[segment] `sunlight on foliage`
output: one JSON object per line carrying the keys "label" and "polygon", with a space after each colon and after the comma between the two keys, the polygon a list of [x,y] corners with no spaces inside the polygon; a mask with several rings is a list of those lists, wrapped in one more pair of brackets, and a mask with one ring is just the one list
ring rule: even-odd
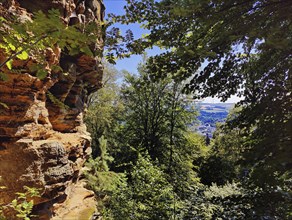
{"label": "sunlight on foliage", "polygon": [[[16,198],[9,203],[9,204],[0,207],[0,219],[2,220],[6,220],[5,214],[5,210],[13,210],[15,213],[16,217],[25,220],[29,220],[33,217],[38,217],[36,216],[31,214],[34,205],[34,201],[33,198],[38,197],[40,196],[39,192],[40,190],[36,188],[32,188],[27,186],[24,186],[24,192],[17,192],[16,194]],[[0,190],[5,188],[6,187],[1,187]]]}
{"label": "sunlight on foliage", "polygon": [[35,13],[32,21],[28,19],[20,22],[16,19],[12,21],[3,19],[0,25],[0,35],[2,40],[0,46],[4,51],[7,59],[4,62],[0,63],[0,68],[4,68],[4,64],[11,71],[13,67],[13,63],[14,59],[25,60],[32,58],[39,64],[37,75],[40,79],[44,79],[47,76],[48,72],[44,51],[48,48],[53,48],[58,47],[61,49],[65,49],[69,55],[84,54],[91,56],[101,56],[103,51],[96,50],[95,55],[88,46],[96,43],[96,37],[100,32],[101,27],[93,22],[81,28],[80,25],[68,26],[60,19],[60,12],[56,9],[51,9],[46,14],[40,11]]}

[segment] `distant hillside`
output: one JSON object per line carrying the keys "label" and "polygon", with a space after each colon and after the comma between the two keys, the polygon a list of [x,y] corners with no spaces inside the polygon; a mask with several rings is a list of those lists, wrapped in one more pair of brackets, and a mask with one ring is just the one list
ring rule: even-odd
{"label": "distant hillside", "polygon": [[207,134],[211,137],[216,128],[216,123],[219,122],[224,122],[230,110],[234,107],[234,103],[198,103],[197,106],[199,110],[199,117],[198,115],[199,124],[196,128],[196,130],[200,133],[205,135]]}
{"label": "distant hillside", "polygon": [[212,112],[219,112],[228,111],[233,108],[235,104],[233,103],[198,103],[197,105],[200,109],[201,111]]}

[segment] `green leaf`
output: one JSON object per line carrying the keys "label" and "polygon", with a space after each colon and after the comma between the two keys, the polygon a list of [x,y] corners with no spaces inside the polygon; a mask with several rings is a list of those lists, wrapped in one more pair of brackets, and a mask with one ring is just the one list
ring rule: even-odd
{"label": "green leaf", "polygon": [[18,195],[18,198],[23,199],[27,198],[26,197],[26,195],[27,194],[18,192],[14,194]]}
{"label": "green leaf", "polygon": [[6,19],[1,16],[0,17],[0,21],[3,22],[8,21]]}
{"label": "green leaf", "polygon": [[37,72],[41,67],[42,66],[37,64],[33,64],[29,66],[29,70],[32,72]]}
{"label": "green leaf", "polygon": [[86,46],[82,48],[81,47],[80,51],[85,53],[85,54],[89,56],[93,56],[93,54],[89,47],[87,46]]}
{"label": "green leaf", "polygon": [[78,48],[71,48],[69,52],[70,55],[73,56],[79,54],[79,52],[80,52]]}
{"label": "green leaf", "polygon": [[0,106],[5,107],[3,108],[9,109],[8,105],[2,102],[0,102]]}
{"label": "green leaf", "polygon": [[57,65],[54,65],[51,67],[52,71],[57,72],[62,72],[63,70],[61,66]]}
{"label": "green leaf", "polygon": [[12,51],[15,51],[16,48],[13,44],[9,43],[8,44],[8,45]]}
{"label": "green leaf", "polygon": [[26,51],[22,51],[22,53],[18,55],[17,54],[17,58],[19,58],[21,60],[27,60],[29,57],[28,53]]}
{"label": "green leaf", "polygon": [[8,78],[7,74],[0,72],[0,80],[5,81],[9,80],[8,79]]}
{"label": "green leaf", "polygon": [[13,207],[16,207],[17,205],[17,200],[15,198],[11,203]]}
{"label": "green leaf", "polygon": [[7,50],[7,45],[2,43],[0,43],[0,48],[2,48],[6,50]]}
{"label": "green leaf", "polygon": [[6,61],[6,65],[10,71],[12,68],[12,64],[13,60],[11,58],[7,63]]}
{"label": "green leaf", "polygon": [[66,105],[61,101],[57,98],[51,93],[48,91],[47,94],[48,98],[56,105],[62,109],[67,110],[71,109],[70,108],[70,107]]}
{"label": "green leaf", "polygon": [[36,74],[37,77],[42,80],[42,79],[46,78],[46,77],[48,73],[47,71],[43,69],[39,69]]}

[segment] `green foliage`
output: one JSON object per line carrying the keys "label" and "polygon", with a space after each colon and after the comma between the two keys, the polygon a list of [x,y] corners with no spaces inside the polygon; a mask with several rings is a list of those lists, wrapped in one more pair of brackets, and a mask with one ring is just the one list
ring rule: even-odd
{"label": "green foliage", "polygon": [[42,80],[42,79],[46,78],[46,77],[48,73],[46,70],[40,69],[39,69],[36,74],[37,77]]}
{"label": "green foliage", "polygon": [[[99,128],[95,122],[97,138],[106,132],[111,131],[110,140],[112,144],[109,153],[117,159],[108,164],[114,171],[126,172],[128,180],[113,190],[105,212],[109,219],[170,219],[176,217],[183,219],[287,219],[291,216],[291,151],[289,151],[291,143],[291,85],[290,81],[291,63],[291,3],[287,1],[270,2],[266,1],[231,1],[163,0],[159,1],[149,0],[129,1],[126,10],[126,16],[112,16],[113,20],[127,24],[131,22],[140,22],[150,33],[135,41],[130,30],[124,38],[117,28],[110,29],[107,41],[109,51],[107,57],[113,63],[117,57],[124,57],[132,53],[141,53],[144,49],[156,46],[165,49],[162,53],[148,59],[146,65],[139,67],[139,75],[134,76],[128,75],[121,92],[124,108],[120,116],[113,119],[119,122],[112,126],[114,108],[108,108],[109,115],[104,114],[105,110],[101,111],[106,120],[98,119],[97,122],[102,122]],[[195,115],[186,109],[186,96],[181,93],[183,86],[185,92],[193,92],[195,97],[217,96],[224,101],[234,94],[242,95],[241,108],[230,114],[226,125],[219,125],[208,149],[204,144],[204,140],[197,135],[188,132],[187,125]],[[103,167],[99,157],[95,166]],[[187,84],[178,83],[185,80]],[[120,43],[120,47],[115,46]]]}
{"label": "green foliage", "polygon": [[118,186],[123,183],[123,175],[118,174],[109,170],[108,166],[108,162],[112,162],[113,158],[112,157],[108,155],[107,148],[107,141],[103,136],[99,139],[100,145],[99,143],[100,151],[100,156],[94,159],[91,158],[86,165],[89,169],[89,171],[85,173],[85,175],[88,181],[88,187],[94,191],[99,197],[105,196],[107,194],[112,192]]}
{"label": "green foliage", "polygon": [[167,181],[164,174],[159,167],[152,163],[149,157],[140,155],[135,166],[132,169],[129,175],[129,180],[128,184],[121,187],[116,190],[111,197],[111,201],[106,214],[108,219],[154,219],[173,219],[175,206],[178,210],[181,202],[174,199],[178,196],[173,191],[173,187]]}
{"label": "green foliage", "polygon": [[169,157],[174,148],[181,147],[175,144],[179,144],[184,137],[183,135],[187,128],[187,124],[192,120],[195,115],[195,109],[186,109],[187,102],[183,100],[184,96],[181,92],[181,86],[168,78],[158,81],[153,81],[144,66],[139,67],[140,76],[136,76],[126,75],[126,82],[122,90],[122,95],[123,101],[128,104],[125,106],[124,119],[125,122],[122,127],[123,137],[127,139],[122,141],[123,143],[127,143],[131,146],[135,146],[138,151],[147,151],[153,160],[154,159],[158,158],[160,162],[167,167],[170,159]]}
{"label": "green foliage", "polygon": [[19,58],[17,59],[23,60],[27,60],[29,57],[28,53],[25,51],[23,51],[15,57]]}
{"label": "green foliage", "polygon": [[0,72],[0,80],[5,81],[9,80],[8,79],[7,75],[4,73]]}
{"label": "green foliage", "polygon": [[[249,209],[240,208],[240,211],[244,213],[245,218],[250,218],[259,219],[265,216],[271,218],[287,219],[291,209],[291,198],[290,196],[291,186],[289,186],[289,176],[284,176],[273,173],[267,174],[257,167],[258,165],[262,165],[263,161],[258,158],[256,165],[249,156],[254,143],[258,141],[253,135],[249,133],[247,129],[239,128],[232,129],[227,125],[231,121],[236,119],[240,113],[241,109],[234,109],[229,114],[226,125],[219,125],[214,135],[214,139],[211,145],[211,149],[208,156],[201,161],[199,161],[199,175],[202,183],[209,185],[213,182],[219,185],[226,184],[226,182],[234,180],[235,181],[241,182],[241,187],[245,192],[245,196],[237,199],[236,203],[240,203],[248,205]],[[270,171],[277,167],[266,167],[265,168]],[[278,178],[277,184],[273,181]]]}
{"label": "green foliage", "polygon": [[[136,1],[129,0],[126,8],[126,14],[122,16],[113,16],[114,20],[127,24],[133,22],[140,22],[150,33],[137,40],[131,39],[127,47],[133,53],[140,53],[146,48],[157,46],[166,50],[162,53],[150,58],[147,63],[147,69],[151,79],[163,79],[170,76],[177,81],[187,80],[185,92],[195,92],[194,97],[218,96],[223,102],[235,93],[243,98],[239,105],[242,109],[230,117],[226,125],[218,129],[215,135],[215,140],[211,145],[212,149],[208,156],[195,164],[200,170],[205,172],[205,178],[209,184],[216,182],[224,184],[229,180],[234,178],[232,168],[238,176],[237,181],[241,181],[244,189],[248,191],[250,208],[255,214],[237,218],[253,219],[269,218],[278,219],[287,219],[292,208],[287,205],[291,203],[291,110],[291,47],[291,22],[292,4],[288,1],[232,1],[226,0],[222,1],[172,0],[150,1],[146,0]],[[212,214],[212,218],[234,218],[231,216],[219,217]],[[255,197],[250,188],[258,189]],[[142,142],[145,138],[136,138]],[[166,128],[165,133],[171,133]],[[216,173],[217,169],[221,172]]]}
{"label": "green foliage", "polygon": [[[289,149],[291,142],[291,115],[289,111],[291,104],[291,82],[289,72],[291,72],[291,19],[292,7],[289,1],[272,2],[252,0],[247,2],[226,0],[222,1],[171,0],[153,1],[144,0],[140,1],[128,1],[126,8],[126,15],[114,17],[114,19],[123,23],[137,22],[142,23],[143,27],[150,30],[150,34],[143,38],[136,40],[132,43],[133,51],[140,52],[147,47],[159,46],[166,49],[165,52],[150,58],[147,66],[154,78],[163,78],[171,73],[173,79],[182,80],[188,79],[188,84],[184,90],[196,92],[195,97],[218,96],[223,102],[235,93],[244,98],[240,103],[243,109],[238,117],[230,125],[244,129],[250,142],[249,161],[254,167],[254,182],[274,185],[281,184],[281,176],[292,176],[288,170],[291,156]],[[134,47],[138,41],[141,47]]]}
{"label": "green foliage", "polygon": [[124,107],[119,94],[120,89],[118,85],[117,86],[117,81],[120,77],[120,73],[111,65],[105,62],[104,61],[103,87],[97,92],[90,95],[88,102],[89,107],[84,120],[86,124],[88,129],[92,136],[92,146],[93,152],[92,154],[93,158],[97,157],[100,153],[99,138],[104,135],[107,139],[111,148],[115,145],[113,138],[116,129],[117,129],[120,116],[122,113]]}
{"label": "green foliage", "polygon": [[69,110],[70,107],[66,105],[51,93],[52,92],[47,91],[46,96],[47,94],[47,96],[51,101],[53,103],[61,109],[66,110],[64,111]]}
{"label": "green foliage", "polygon": [[[142,41],[142,48],[158,45],[170,50],[162,54],[151,58],[149,67],[154,74],[164,75],[170,73],[175,74],[180,71],[179,78],[185,78],[193,75],[194,77],[190,84],[190,88],[198,89],[206,96],[217,94],[225,100],[229,93],[234,93],[245,76],[236,73],[243,65],[246,69],[243,72],[250,70],[247,64],[250,62],[254,53],[260,54],[260,59],[264,57],[273,62],[268,65],[273,65],[277,64],[276,60],[281,60],[279,55],[283,56],[286,69],[289,62],[288,50],[292,47],[289,38],[291,29],[289,28],[291,5],[287,2],[279,2],[274,4],[270,4],[265,1],[256,1],[254,0],[246,2],[236,1],[205,1],[185,0],[171,1],[165,0],[157,2],[153,1],[141,0],[143,1],[128,1],[126,8],[126,15],[113,17],[117,20],[123,23],[136,22],[142,23],[143,27],[152,31]],[[209,61],[200,73],[196,73],[199,69],[204,61]],[[259,63],[263,72],[268,70],[264,63]],[[274,16],[270,17],[268,15],[271,11],[275,11]],[[265,57],[273,51],[275,56],[269,57]],[[284,42],[285,46],[281,45],[278,41]],[[280,66],[276,66],[278,70],[282,71]],[[146,16],[141,16],[142,11]],[[259,77],[265,74],[255,75]],[[271,72],[268,78],[272,77]],[[263,79],[263,83],[268,82]],[[204,86],[203,82],[207,82]]]}
{"label": "green foliage", "polygon": [[[188,119],[194,117],[194,113],[188,111],[183,99],[178,98],[179,90],[173,93],[173,83],[170,78],[160,81],[154,81],[148,77],[147,72],[143,72],[138,76],[127,76],[121,95],[124,102],[124,110],[119,118],[119,122],[112,131],[111,142],[115,143],[118,147],[110,147],[108,155],[104,149],[105,141],[101,139],[98,157],[90,165],[95,174],[90,177],[91,186],[99,197],[103,197],[103,216],[109,219],[169,219],[173,218],[188,219],[258,219],[267,216],[274,218],[288,218],[290,200],[288,184],[283,185],[279,188],[262,188],[255,185],[250,177],[250,171],[253,167],[245,159],[245,153],[249,151],[251,144],[245,129],[231,129],[227,126],[219,125],[210,146],[206,147],[204,137],[187,130],[186,126]],[[240,109],[233,112],[228,116],[228,121],[236,119],[240,113]],[[115,171],[126,172],[127,181],[115,172],[109,171],[109,166]],[[174,130],[170,129],[172,125],[172,119],[174,119]],[[114,156],[117,159],[113,161],[109,154]],[[272,200],[265,206],[268,197]],[[163,192],[158,194],[156,188]],[[156,118],[160,124],[154,123]],[[157,133],[159,138],[155,140]],[[161,195],[166,196],[162,200]],[[153,133],[151,129],[156,129]]]}
{"label": "green foliage", "polygon": [[33,198],[35,197],[39,197],[39,190],[35,188],[24,186],[24,192],[18,192],[16,193],[17,197],[9,204],[0,208],[0,219],[3,220],[7,219],[6,218],[4,214],[5,209],[12,209],[15,213],[17,218],[25,220],[30,220],[32,216],[33,217],[37,217],[31,214],[34,205],[34,201]]}
{"label": "green foliage", "polygon": [[181,91],[182,86],[178,83],[174,82],[171,78],[155,81],[150,78],[145,66],[141,65],[139,68],[139,75],[134,76],[130,75],[126,75],[126,81],[122,89],[121,93],[125,108],[121,120],[119,128],[116,132],[117,147],[112,154],[115,160],[110,167],[115,171],[122,172],[131,170],[130,161],[135,164],[138,158],[139,153],[145,153],[150,155],[152,161],[158,160],[162,171],[166,173],[166,178],[174,187],[177,194],[182,197],[187,197],[189,186],[196,183],[198,180],[193,170],[193,161],[196,155],[194,146],[188,145],[186,135],[188,130],[187,125],[193,121],[196,114],[195,110],[188,107],[188,102]]}
{"label": "green foliage", "polygon": [[[110,71],[106,67],[105,84],[103,89],[89,99],[90,106],[86,118],[86,122],[93,135],[93,147],[99,146],[96,152],[96,159],[90,161],[88,165],[91,171],[86,174],[89,181],[89,187],[95,191],[98,196],[104,198],[101,207],[105,204],[104,216],[116,219],[148,219],[154,218],[166,219],[183,216],[185,200],[189,197],[190,188],[198,184],[198,179],[194,170],[193,160],[208,152],[204,145],[204,138],[187,131],[187,124],[192,122],[196,114],[195,110],[188,107],[188,103],[181,91],[181,86],[169,78],[156,82],[150,78],[145,68],[141,65],[139,69],[141,75],[137,76],[126,75],[126,81],[120,92],[112,77],[108,78],[109,74],[115,75],[114,71]],[[108,153],[104,148],[106,140],[100,139],[103,135],[109,138],[107,142],[109,144]],[[164,199],[160,198],[160,190],[166,186]],[[121,173],[126,172],[127,181],[113,171]],[[152,185],[156,188],[152,193]],[[98,145],[94,142],[99,138]],[[148,177],[152,182],[148,183]],[[139,204],[137,209],[135,204]]]}
{"label": "green foliage", "polygon": [[251,207],[249,203],[245,201],[246,191],[236,183],[229,183],[222,186],[218,186],[214,184],[207,188],[197,196],[199,196],[199,200],[195,201],[194,212],[200,219],[241,219],[250,219],[250,216],[248,217],[247,213],[249,213]]}
{"label": "green foliage", "polygon": [[95,192],[95,194],[98,198],[98,209],[103,210],[105,205],[108,203],[109,196],[111,196],[116,190],[122,186],[124,186],[126,182],[125,175],[111,171],[110,171],[108,167],[108,163],[113,161],[112,157],[108,155],[107,150],[107,140],[102,136],[99,140],[100,155],[94,159],[90,158],[86,165],[89,170],[85,172],[85,176],[87,180],[87,187]]}
{"label": "green foliage", "polygon": [[199,165],[199,172],[198,174],[201,180],[201,182],[205,185],[209,185],[209,186],[215,183],[220,186],[225,184],[229,181],[232,181],[236,176],[234,165],[226,159],[216,155],[212,155],[206,158],[205,158],[203,162]]}
{"label": "green foliage", "polygon": [[26,60],[30,57],[33,57],[37,62],[39,64],[36,76],[43,80],[48,75],[48,67],[46,61],[46,56],[45,52],[47,48],[52,48],[59,47],[69,55],[73,56],[81,53],[91,56],[101,56],[103,51],[96,50],[94,55],[89,46],[96,43],[96,36],[100,35],[101,27],[94,22],[82,27],[79,26],[81,25],[67,26],[62,20],[58,9],[51,9],[46,14],[41,11],[34,13],[32,21],[28,19],[20,21],[19,19],[10,20],[2,19],[3,21],[0,25],[0,46],[4,51],[6,56],[6,60],[0,64],[0,70],[5,66],[10,70],[13,68],[13,59]]}
{"label": "green foliage", "polygon": [[[244,167],[239,166],[239,162],[242,162],[243,158],[243,152],[248,148],[244,143],[243,138],[240,130],[236,129],[228,130],[224,127],[224,124],[217,124],[216,130],[213,135],[213,139],[209,149],[208,153],[199,158],[195,163],[198,168],[198,174],[201,179],[202,183],[209,186],[215,183],[220,186],[232,181],[238,176],[242,176],[243,174]],[[233,113],[231,112],[227,119],[233,118]]]}
{"label": "green foliage", "polygon": [[25,220],[29,220],[31,216],[32,217],[33,217],[30,213],[32,212],[33,204],[34,204],[33,200],[29,200],[28,202],[28,198],[39,196],[39,193],[37,189],[36,188],[32,188],[25,186],[24,187],[25,192],[23,193],[16,193],[17,196],[18,197],[11,202],[11,207],[17,212],[16,216]]}

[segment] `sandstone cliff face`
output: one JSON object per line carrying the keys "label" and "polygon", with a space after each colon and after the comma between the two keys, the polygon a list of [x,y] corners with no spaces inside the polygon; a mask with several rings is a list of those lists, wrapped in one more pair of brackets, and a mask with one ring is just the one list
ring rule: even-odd
{"label": "sandstone cliff face", "polygon": [[[95,202],[93,193],[84,188],[84,182],[80,179],[84,163],[91,153],[90,142],[90,137],[83,122],[83,113],[88,95],[101,87],[102,73],[103,69],[99,57],[94,58],[81,54],[73,59],[63,54],[60,48],[47,48],[48,54],[46,62],[54,62],[62,66],[62,68],[70,74],[66,75],[50,73],[44,80],[40,80],[30,72],[28,67],[31,60],[24,62],[13,62],[14,66],[19,66],[23,69],[28,69],[25,73],[14,73],[6,69],[2,70],[8,75],[8,80],[4,82],[0,80],[0,101],[8,105],[8,109],[0,108],[0,174],[2,181],[0,185],[5,185],[6,189],[0,191],[0,205],[5,205],[14,199],[15,193],[23,191],[23,186],[29,186],[41,189],[41,197],[36,201],[35,213],[39,215],[38,219],[87,219],[95,210]],[[34,0],[22,0],[16,1],[10,0],[0,4],[0,16],[16,15],[30,17],[32,12],[40,10],[46,11],[52,8],[59,9],[65,22],[69,25],[80,22],[86,24],[93,21],[103,21],[104,6],[101,0],[48,0],[44,1]],[[53,103],[49,97],[49,93],[71,108],[67,110]],[[94,48],[102,49],[103,40],[101,35]],[[0,49],[0,64],[5,59]]]}

